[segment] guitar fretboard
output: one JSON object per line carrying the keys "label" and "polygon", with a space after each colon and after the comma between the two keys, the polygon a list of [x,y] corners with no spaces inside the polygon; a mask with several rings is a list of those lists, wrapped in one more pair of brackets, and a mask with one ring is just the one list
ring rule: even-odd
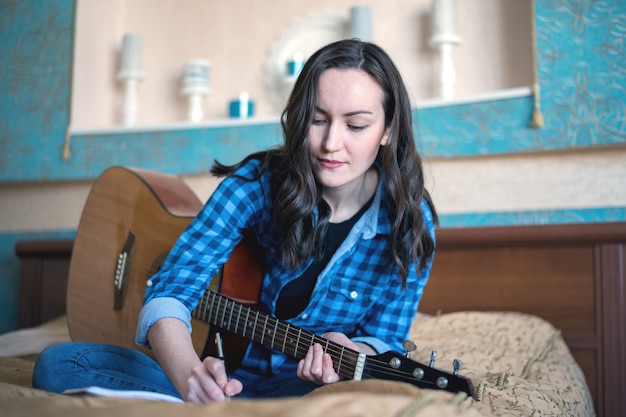
{"label": "guitar fretboard", "polygon": [[337,372],[341,377],[360,379],[365,356],[353,350],[289,324],[263,314],[236,301],[221,295],[213,291],[208,290],[201,299],[196,309],[192,312],[192,316],[196,318],[243,337],[280,351],[297,359],[301,359],[305,357],[309,347],[315,343],[319,343],[332,358]]}

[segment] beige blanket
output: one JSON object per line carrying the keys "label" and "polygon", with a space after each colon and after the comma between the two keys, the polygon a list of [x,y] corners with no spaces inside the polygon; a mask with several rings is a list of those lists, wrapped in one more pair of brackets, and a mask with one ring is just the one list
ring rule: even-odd
{"label": "beige blanket", "polygon": [[[180,404],[131,399],[59,395],[31,389],[30,379],[37,352],[49,341],[68,340],[66,325],[63,320],[57,320],[29,332],[21,331],[0,336],[0,371],[0,408],[3,416],[36,415],[72,417],[77,416],[142,416],[157,417],[175,415],[194,416],[266,416],[270,417],[295,416],[345,417],[350,416],[394,417],[467,416],[595,416],[593,405],[583,374],[556,328],[539,318],[515,313],[462,312],[432,317],[417,316],[410,336],[419,346],[413,354],[415,360],[428,363],[431,350],[437,350],[437,367],[451,372],[453,359],[458,358],[463,362],[461,374],[472,379],[476,390],[475,399],[459,394],[421,389],[403,383],[379,380],[347,381],[323,387],[304,397],[275,400],[232,400],[228,402],[203,405]],[[18,352],[8,346],[21,346]]]}

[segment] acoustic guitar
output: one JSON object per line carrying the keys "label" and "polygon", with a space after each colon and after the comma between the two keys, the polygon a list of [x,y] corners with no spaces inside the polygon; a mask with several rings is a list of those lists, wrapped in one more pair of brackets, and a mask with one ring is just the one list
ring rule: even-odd
{"label": "acoustic guitar", "polygon": [[[67,321],[72,340],[90,341],[113,344],[149,351],[135,345],[134,338],[139,312],[142,306],[147,280],[157,271],[178,237],[203,205],[192,191],[178,177],[150,171],[113,166],[104,172],[95,183],[86,201],[77,232],[70,267],[67,302]],[[250,243],[254,239],[244,239],[235,249],[231,257],[211,283],[192,313],[193,345],[198,355],[215,354],[214,343],[207,343],[216,330],[223,334],[227,363],[239,363],[244,354],[247,342],[252,340],[298,359],[304,358],[309,347],[318,342],[332,358],[337,373],[347,379],[373,378],[400,381],[420,387],[473,394],[474,390],[470,380],[458,375],[458,368],[450,373],[410,359],[408,355],[392,351],[374,356],[368,356],[259,312],[255,308],[261,284],[262,264],[260,251]]]}

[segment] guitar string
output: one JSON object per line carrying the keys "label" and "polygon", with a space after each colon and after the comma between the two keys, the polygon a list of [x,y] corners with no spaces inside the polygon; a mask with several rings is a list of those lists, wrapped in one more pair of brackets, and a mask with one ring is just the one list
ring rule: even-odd
{"label": "guitar string", "polygon": [[[255,311],[232,300],[227,299],[226,303],[231,303],[231,308],[225,303],[223,312],[220,305],[212,309],[211,313],[215,313],[215,315],[224,319],[220,323],[231,322],[233,327],[237,328],[242,325],[246,330],[243,331],[245,336],[253,338],[257,336],[258,341],[265,342],[265,339],[271,336],[273,340],[276,336],[284,340],[283,345],[291,347],[294,354],[305,356],[307,347],[304,351],[297,349],[297,345],[303,343],[297,343],[299,339],[308,340],[311,344],[315,342],[322,344],[326,344],[327,340],[316,336],[310,333],[297,328],[287,323],[282,323],[277,319],[263,315]],[[256,320],[261,319],[261,323],[265,327],[266,331],[262,332],[255,331],[259,326],[250,323],[246,318],[241,318],[241,310],[252,312]],[[227,310],[233,310],[238,307],[237,320],[233,323],[231,312],[231,319],[227,320],[225,316]],[[347,348],[338,345],[333,345],[331,341],[328,341],[328,350],[336,353]],[[276,343],[269,343],[273,347],[277,347]],[[358,353],[353,353],[354,358],[358,357]],[[221,304],[221,300],[218,300],[218,304]]]}
{"label": "guitar string", "polygon": [[[235,329],[241,325],[246,329],[252,327],[249,332],[244,329],[244,336],[275,348],[277,347],[273,340],[277,336],[284,341],[283,346],[287,345],[287,337],[289,336],[296,339],[296,343],[293,347],[293,338],[289,343],[295,356],[299,354],[303,357],[311,344],[317,342],[326,346],[325,351],[343,356],[347,351],[354,361],[359,354],[352,350],[307,332],[305,336],[311,343],[300,349],[298,339],[302,337],[302,330],[295,328],[287,323],[283,323],[276,319],[262,314],[235,301],[214,292],[210,292],[208,297],[218,298],[218,306],[214,307],[214,302],[209,301],[204,295],[201,300],[204,313],[210,303],[212,307],[208,315],[215,313],[217,318],[222,317],[222,323],[230,323]],[[396,380],[400,377],[409,382],[415,382],[416,378],[409,372],[396,369],[389,370],[389,363],[369,356],[368,361],[369,369],[376,371],[380,374],[389,376]],[[251,311],[257,321],[260,317],[265,330],[260,334],[256,334],[257,325],[251,325],[247,320],[240,317],[242,309],[248,312],[247,317]],[[233,324],[232,317],[234,308],[240,309],[237,313],[237,321]],[[421,378],[420,383],[433,385],[436,383]],[[265,339],[271,336],[273,343],[265,343]],[[230,319],[226,320],[227,311],[230,311]],[[282,349],[286,354],[290,351],[286,349]],[[224,301],[223,310],[221,306],[223,300]],[[268,327],[274,330],[267,329]]]}

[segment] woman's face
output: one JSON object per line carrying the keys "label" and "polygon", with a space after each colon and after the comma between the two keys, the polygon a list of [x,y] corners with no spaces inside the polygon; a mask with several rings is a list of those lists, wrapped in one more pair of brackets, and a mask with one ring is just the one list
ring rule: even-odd
{"label": "woman's face", "polygon": [[312,157],[313,171],[318,182],[327,190],[361,186],[363,178],[374,162],[380,146],[387,144],[388,136],[385,127],[385,116],[383,106],[383,91],[376,81],[364,71],[353,69],[342,70],[338,69],[328,69],[323,72],[319,82],[316,111],[308,135],[308,141]]}

